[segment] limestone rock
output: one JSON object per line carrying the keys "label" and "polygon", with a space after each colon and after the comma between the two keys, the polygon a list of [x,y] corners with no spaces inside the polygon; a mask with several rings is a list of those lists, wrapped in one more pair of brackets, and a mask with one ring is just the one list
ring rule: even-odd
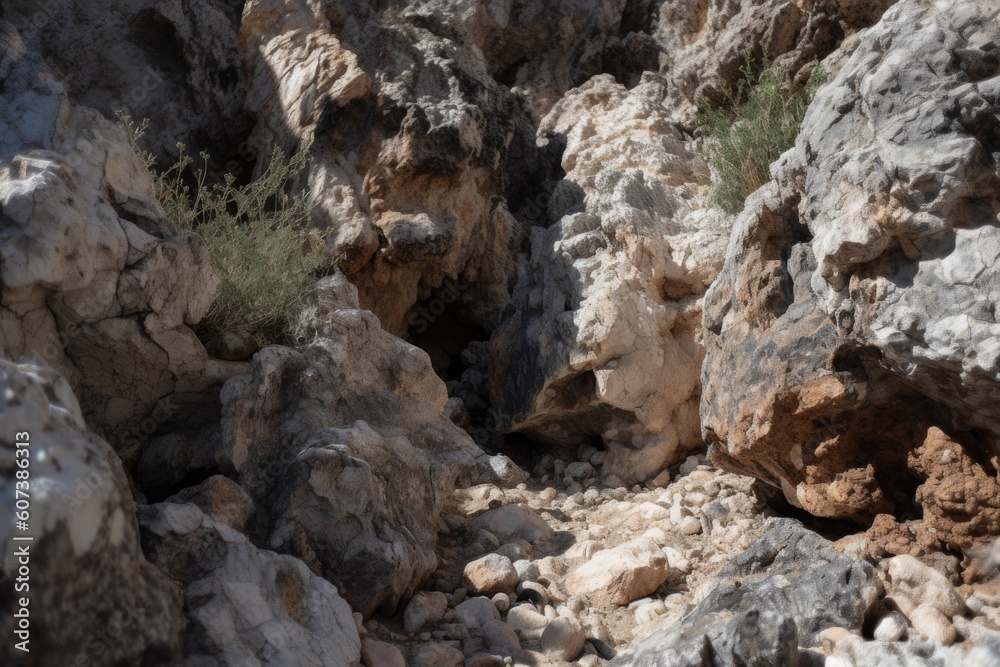
{"label": "limestone rock", "polygon": [[407,663],[403,656],[401,651],[395,646],[391,644],[373,639],[369,637],[366,637],[361,640],[361,658],[363,667],[407,667]]}
{"label": "limestone rock", "polygon": [[630,91],[607,76],[599,76],[567,94],[542,121],[538,136],[553,132],[567,137],[562,159],[565,178],[557,184],[547,210],[553,225],[532,230],[530,252],[520,265],[512,302],[491,341],[491,393],[501,430],[517,430],[554,443],[572,444],[601,435],[609,451],[603,470],[630,483],[652,476],[683,451],[700,443],[696,405],[702,356],[699,329],[701,296],[719,269],[728,230],[726,215],[702,207],[710,182],[708,168],[662,106],[666,83],[649,73]]}
{"label": "limestone rock", "polygon": [[408,654],[408,667],[464,667],[465,663],[464,656],[460,650],[444,644],[436,643],[414,647]]}
{"label": "limestone rock", "polygon": [[623,605],[652,592],[668,578],[667,557],[656,543],[648,538],[638,538],[617,547],[596,552],[588,562],[575,569],[567,576],[565,584],[571,594],[587,597],[596,605]]}
{"label": "limestone rock", "polygon": [[438,592],[429,592],[421,591],[414,595],[410,602],[408,603],[403,616],[404,630],[408,632],[417,632],[427,625],[435,623],[443,617],[448,607],[448,601],[444,593]]}
{"label": "limestone rock", "polygon": [[884,561],[881,565],[886,571],[886,594],[891,597],[902,613],[908,616],[920,605],[927,604],[937,609],[946,619],[964,613],[965,603],[963,599],[944,575],[909,555],[900,555]]}
{"label": "limestone rock", "polygon": [[[181,588],[143,558],[128,479],[110,445],[88,431],[79,405],[67,381],[50,368],[36,362],[13,363],[0,359],[0,432],[3,454],[0,460],[0,496],[11,517],[0,526],[0,573],[9,586],[5,624],[0,631],[0,662],[19,665],[25,655],[14,646],[27,638],[33,664],[92,664],[100,660],[138,665],[145,657],[174,655],[180,651],[183,626]],[[20,608],[13,584],[26,564],[28,591],[29,636],[17,637],[13,620]],[[28,529],[15,530],[15,507],[26,497],[30,503],[25,512]],[[27,458],[17,455],[17,442],[29,442]],[[27,470],[28,479],[19,479],[16,473]],[[59,641],[41,641],[46,637],[59,637]],[[14,541],[26,535],[34,540]],[[28,460],[27,468],[16,462]]]}
{"label": "limestone rock", "polygon": [[245,532],[249,521],[256,509],[252,500],[246,492],[235,482],[222,475],[216,475],[195,486],[184,489],[165,501],[171,503],[192,503],[213,519],[226,524],[241,532]]}
{"label": "limestone rock", "polygon": [[[705,299],[706,362],[703,369],[702,426],[717,465],[756,476],[782,490],[788,501],[817,515],[871,522],[876,515],[903,511],[914,502],[912,478],[925,482],[915,496],[932,535],[958,549],[997,529],[995,471],[982,462],[999,452],[1000,427],[991,408],[1000,396],[993,316],[985,314],[996,282],[998,176],[991,166],[1000,155],[992,134],[1000,116],[994,89],[999,66],[989,54],[999,36],[993,3],[981,0],[948,5],[904,0],[887,10],[878,24],[863,33],[835,77],[815,94],[794,148],[771,167],[774,180],[750,197],[735,226],[724,268]],[[917,59],[929,66],[918,71],[900,65]]]}
{"label": "limestone rock", "polygon": [[484,453],[442,413],[447,400],[444,384],[434,375],[426,354],[383,331],[370,311],[332,310],[312,328],[322,336],[296,350],[269,346],[255,355],[251,374],[233,378],[223,387],[223,443],[219,458],[257,503],[259,527],[271,547],[301,557],[315,571],[335,582],[352,607],[367,616],[382,605],[392,606],[413,594],[437,566],[436,545],[438,518],[444,503],[458,480],[490,472]]}
{"label": "limestone rock", "polygon": [[473,528],[481,530],[487,530],[505,543],[512,542],[519,539],[525,540],[531,543],[552,538],[554,533],[551,527],[531,509],[521,504],[512,504],[489,510],[475,518],[472,523]]}
{"label": "limestone rock", "polygon": [[138,508],[144,549],[151,561],[186,587],[184,607],[188,620],[185,650],[189,658],[225,656],[227,660],[260,660],[265,666],[323,664],[339,667],[357,667],[361,653],[360,642],[351,610],[331,583],[313,574],[300,559],[256,548],[245,536],[206,515],[193,504],[162,503]]}
{"label": "limestone rock", "polygon": [[[209,399],[235,367],[210,359],[189,326],[198,322],[210,308],[218,281],[213,272],[204,240],[194,234],[179,236],[154,197],[152,181],[121,129],[92,109],[69,105],[63,86],[36,53],[12,48],[4,63],[5,86],[0,94],[0,113],[5,129],[0,141],[0,275],[2,279],[0,325],[2,352],[10,358],[25,356],[45,361],[64,375],[79,396],[88,424],[121,452],[128,468],[145,436],[186,402]],[[16,32],[4,37],[25,49]]]}
{"label": "limestone rock", "polygon": [[[698,604],[690,607],[679,621],[637,643],[631,650],[621,653],[613,664],[649,667],[714,664],[747,664],[753,655],[767,656],[765,664],[798,665],[798,647],[819,646],[819,631],[836,626],[860,635],[865,619],[881,595],[881,587],[871,565],[835,551],[831,544],[790,519],[771,519],[763,536],[756,543],[725,566],[716,578],[705,584],[706,595]],[[718,663],[704,663],[701,656],[716,655]],[[672,647],[685,647],[683,651],[673,652]]]}
{"label": "limestone rock", "polygon": [[517,573],[510,559],[498,554],[490,554],[466,564],[463,574],[463,585],[471,592],[478,594],[491,596],[495,593],[513,592],[518,582]]}
{"label": "limestone rock", "polygon": [[[506,194],[511,180],[524,177],[508,167],[511,152],[535,150],[527,117],[513,96],[489,76],[482,52],[472,46],[454,11],[434,2],[396,8],[365,1],[252,0],[245,4],[239,42],[248,78],[248,106],[257,120],[249,145],[264,156],[276,145],[288,151],[301,141],[311,141],[313,160],[308,178],[314,202],[313,223],[323,230],[340,267],[358,288],[361,307],[374,311],[385,329],[396,334],[425,331],[451,305],[482,325],[492,327],[509,295],[507,285],[522,227],[508,210]],[[430,310],[417,307],[426,300]]]}
{"label": "limestone rock", "polygon": [[541,635],[540,646],[542,652],[555,658],[569,662],[577,658],[583,649],[586,638],[584,628],[575,618],[562,616],[547,625]]}

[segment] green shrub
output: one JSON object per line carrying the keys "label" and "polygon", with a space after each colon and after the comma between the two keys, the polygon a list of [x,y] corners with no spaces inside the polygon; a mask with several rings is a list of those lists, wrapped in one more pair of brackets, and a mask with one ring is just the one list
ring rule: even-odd
{"label": "green shrub", "polygon": [[710,160],[715,176],[712,201],[728,212],[737,213],[742,210],[746,197],[768,181],[770,164],[793,145],[806,110],[816,89],[825,81],[825,75],[819,69],[813,73],[809,86],[794,93],[789,92],[787,70],[772,67],[755,77],[748,55],[740,69],[741,79],[735,90],[728,91],[728,104],[723,108],[710,108],[702,113],[699,124],[703,134],[707,137]]}
{"label": "green shrub", "polygon": [[290,181],[304,170],[308,161],[308,146],[302,146],[292,157],[275,148],[265,174],[247,185],[237,186],[233,174],[225,174],[221,183],[209,184],[208,155],[201,152],[198,166],[183,144],[177,144],[179,158],[164,171],[157,171],[154,158],[139,148],[137,142],[146,126],[121,116],[121,121],[140,156],[146,163],[154,180],[156,196],[181,233],[197,232],[207,243],[215,271],[222,281],[210,311],[196,329],[204,341],[224,332],[244,331],[260,345],[285,341],[303,305],[306,294],[319,273],[331,265],[323,240],[316,233],[308,231],[305,224],[308,216],[306,191],[290,198],[286,193]]}

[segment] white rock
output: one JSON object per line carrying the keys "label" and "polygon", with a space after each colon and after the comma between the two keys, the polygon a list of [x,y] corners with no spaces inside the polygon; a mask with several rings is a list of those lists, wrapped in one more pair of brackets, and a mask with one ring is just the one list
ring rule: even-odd
{"label": "white rock", "polygon": [[908,624],[906,617],[898,612],[892,611],[879,619],[873,632],[873,638],[879,641],[891,642],[896,641],[903,637],[907,630]]}
{"label": "white rock", "polygon": [[405,632],[416,632],[428,625],[436,623],[441,620],[448,608],[448,602],[444,593],[420,591],[409,602],[404,612],[403,619]]}
{"label": "white rock", "polygon": [[596,605],[624,605],[632,600],[655,591],[668,577],[667,557],[655,542],[646,538],[640,538],[614,548],[598,552],[585,564],[571,572],[564,583],[571,594],[588,597]]}
{"label": "white rock", "polygon": [[501,592],[514,592],[518,582],[518,575],[510,559],[498,554],[490,554],[466,564],[463,573],[463,585],[471,592],[486,595],[490,595]]}
{"label": "white rock", "polygon": [[583,650],[586,637],[583,626],[573,616],[562,616],[547,625],[542,633],[540,641],[540,647],[543,652],[560,660],[573,661]]}

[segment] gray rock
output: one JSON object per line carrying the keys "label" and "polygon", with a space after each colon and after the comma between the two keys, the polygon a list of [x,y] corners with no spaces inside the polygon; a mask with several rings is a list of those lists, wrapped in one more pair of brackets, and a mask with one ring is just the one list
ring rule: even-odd
{"label": "gray rock", "polygon": [[472,526],[477,529],[487,530],[505,543],[521,539],[525,540],[531,543],[550,539],[554,536],[554,532],[550,526],[530,508],[520,504],[512,504],[489,510],[480,515],[473,520]]}
{"label": "gray rock", "polygon": [[561,616],[547,625],[542,632],[539,645],[542,652],[557,659],[569,662],[577,658],[583,650],[586,637],[583,626],[574,618],[566,616]]}
{"label": "gray rock", "polygon": [[[1000,397],[1000,350],[990,304],[1000,276],[995,258],[1000,251],[997,177],[992,165],[1000,155],[994,136],[998,119],[995,50],[1000,33],[991,0],[941,4],[904,0],[890,7],[876,26],[864,32],[834,78],[818,91],[806,115],[795,146],[771,167],[774,180],[751,196],[736,223],[723,270],[706,297],[704,319],[707,355],[703,371],[702,422],[717,465],[754,475],[783,490],[788,501],[818,515],[871,522],[877,514],[892,513],[898,501],[917,500],[923,507],[923,525],[954,547],[968,546],[973,537],[1000,531],[994,471],[975,462],[977,456],[1000,453],[1000,423],[993,408]],[[969,453],[959,442],[929,446],[908,460],[907,453],[959,431],[982,433]],[[913,498],[912,477],[930,483]],[[928,64],[918,71],[902,65],[917,60]],[[888,446],[871,447],[875,433]],[[959,512],[942,498],[958,498]],[[952,459],[940,460],[943,449],[952,449]]]}
{"label": "gray rock", "polygon": [[244,535],[206,515],[194,504],[162,503],[138,508],[143,547],[150,560],[174,579],[185,584],[184,611],[189,619],[184,650],[189,659],[218,658],[225,664],[256,660],[272,666],[322,664],[334,667],[354,667],[361,657],[361,644],[352,612],[333,584],[313,574],[300,559],[256,548]]}
{"label": "gray rock", "polygon": [[642,640],[631,650],[619,654],[613,664],[634,667],[714,667],[750,664],[797,666],[799,647],[818,646],[818,632],[834,625],[860,634],[865,620],[881,593],[881,587],[871,565],[835,551],[830,543],[791,519],[771,519],[761,538],[745,552],[735,557],[716,577],[707,596],[673,625]]}
{"label": "gray rock", "polygon": [[445,386],[432,370],[426,354],[383,331],[370,311],[330,310],[315,318],[311,328],[320,336],[298,350],[269,346],[254,356],[251,374],[230,379],[223,389],[223,445],[219,458],[258,504],[257,524],[272,548],[300,556],[315,571],[336,582],[352,607],[368,615],[383,604],[393,608],[400,600],[413,594],[438,566],[435,548],[439,518],[444,502],[459,480],[490,472],[486,457],[465,433],[442,414],[447,400]]}
{"label": "gray rock", "polygon": [[[67,381],[52,369],[36,362],[13,363],[0,358],[0,498],[10,517],[0,525],[0,573],[5,582],[5,621],[0,628],[0,661],[4,664],[138,664],[146,656],[178,655],[184,627],[180,586],[143,558],[128,478],[110,445],[87,430],[79,405]],[[18,636],[13,618],[21,612],[20,597],[28,597],[28,636]],[[24,510],[28,529],[15,530],[15,509],[27,498],[29,506]],[[27,639],[28,655],[14,647]],[[18,578],[30,588],[14,592]],[[28,470],[28,479],[18,479],[17,472]],[[27,448],[17,448],[15,442],[28,442]],[[29,452],[26,458],[17,454],[17,450]],[[16,462],[28,460],[27,469]],[[34,539],[14,541],[25,535]],[[22,662],[26,654],[34,662]]]}
{"label": "gray rock", "polygon": [[416,593],[407,605],[403,615],[404,631],[409,632],[416,632],[428,625],[434,624],[441,620],[448,608],[448,601],[444,593],[420,591]]}

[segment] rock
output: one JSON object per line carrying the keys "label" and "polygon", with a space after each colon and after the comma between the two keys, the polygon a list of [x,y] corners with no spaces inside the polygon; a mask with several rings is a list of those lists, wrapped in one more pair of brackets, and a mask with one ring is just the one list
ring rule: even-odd
{"label": "rock", "polygon": [[244,107],[246,84],[237,47],[238,5],[224,0],[198,0],[180,3],[162,3],[139,0],[118,0],[81,6],[72,12],[63,12],[30,0],[13,0],[5,5],[4,19],[20,30],[28,49],[42,54],[51,67],[59,70],[59,78],[72,103],[94,108],[110,119],[121,111],[137,121],[150,120],[144,144],[158,156],[161,166],[176,153],[176,142],[183,142],[197,155],[197,150],[207,150],[220,161],[235,158],[242,162],[257,157],[244,146],[236,148],[248,126]]}
{"label": "rock", "polygon": [[520,539],[533,543],[552,539],[554,532],[545,521],[529,508],[521,504],[512,504],[489,510],[480,515],[473,520],[472,526],[477,529],[487,530],[505,543]]}
{"label": "rock", "polygon": [[919,606],[925,604],[933,606],[947,618],[963,614],[966,603],[944,575],[925,565],[910,555],[900,555],[883,562],[882,566],[885,570],[887,582],[887,595],[893,599],[902,613],[908,616]]}
{"label": "rock", "polygon": [[680,532],[684,535],[696,535],[702,533],[702,526],[700,521],[694,517],[686,517],[681,522],[679,526]]}
{"label": "rock", "polygon": [[[642,640],[628,650],[620,653],[613,664],[640,667],[712,664],[702,662],[702,655],[713,655],[718,664],[747,664],[752,656],[767,656],[763,664],[797,665],[798,647],[819,646],[819,632],[829,627],[840,627],[851,633],[861,634],[865,620],[881,594],[881,587],[871,565],[835,551],[830,543],[791,519],[770,519],[762,536],[749,549],[738,555],[705,585],[706,595],[696,605],[690,606],[678,621]],[[684,647],[684,652],[668,653],[674,647]]]}
{"label": "rock", "polygon": [[361,661],[364,667],[407,667],[407,662],[399,649],[391,644],[366,637],[361,640]]}
{"label": "rock", "polygon": [[[5,453],[0,459],[0,496],[11,517],[0,526],[0,575],[8,582],[5,615],[11,619],[28,611],[29,636],[18,636],[13,620],[0,627],[0,661],[9,665],[22,664],[24,653],[14,646],[27,639],[33,664],[68,664],[105,660],[137,664],[146,655],[171,655],[179,653],[184,623],[180,588],[145,559],[141,551],[128,478],[109,444],[87,430],[82,411],[67,381],[50,368],[30,360],[15,364],[0,358],[0,439]],[[29,580],[29,607],[22,611],[14,586],[24,564]],[[25,496],[25,487],[17,482],[28,481],[27,530],[15,530],[15,507]],[[58,642],[38,641],[45,637],[60,637]],[[27,549],[29,565],[21,559]],[[29,478],[16,474],[27,469]],[[26,535],[34,540],[14,541]]]}
{"label": "rock", "polygon": [[512,488],[527,481],[531,475],[528,472],[520,468],[507,456],[499,454],[488,458],[488,460],[494,474],[499,481],[501,486],[508,488]]}
{"label": "rock", "polygon": [[[535,189],[528,157],[536,151],[528,118],[510,91],[490,77],[480,51],[466,40],[459,13],[435,3],[398,12],[374,5],[335,0],[322,8],[301,1],[277,11],[274,0],[251,0],[244,9],[238,42],[248,75],[247,107],[257,120],[248,144],[261,155],[268,155],[274,145],[287,151],[300,142],[311,142],[313,158],[308,175],[313,205],[313,224],[323,231],[341,269],[358,288],[361,307],[372,310],[387,332],[424,334],[447,311],[460,311],[478,324],[492,326],[507,298],[521,226],[508,209],[508,190]],[[519,172],[508,162],[516,156],[527,173]]]}
{"label": "rock", "polygon": [[441,620],[448,608],[448,601],[444,593],[420,591],[416,593],[407,605],[402,618],[405,632],[416,632],[429,625],[435,624]]}
{"label": "rock", "polygon": [[481,628],[486,625],[487,621],[500,619],[500,614],[489,598],[481,596],[477,596],[464,601],[455,606],[456,619],[471,629],[476,629]]}
{"label": "rock", "polygon": [[[35,52],[26,50],[17,33],[4,36],[5,43],[18,44],[5,61],[5,84],[0,96],[0,116],[6,129],[0,141],[0,218],[3,234],[0,243],[0,297],[5,305],[0,318],[0,353],[10,358],[28,357],[43,360],[62,374],[78,396],[88,425],[121,453],[126,468],[133,464],[139,448],[158,425],[188,405],[213,400],[223,380],[242,369],[242,365],[211,360],[191,329],[209,310],[218,284],[204,240],[194,234],[179,235],[155,198],[151,178],[122,130],[93,109],[69,104],[64,88]],[[53,49],[66,36],[53,29]]]}
{"label": "rock", "polygon": [[521,647],[520,642],[513,628],[499,620],[489,619],[484,624],[478,631],[485,642],[488,649],[494,651],[507,652],[520,649]]}
{"label": "rock", "polygon": [[518,576],[519,582],[533,582],[537,580],[540,575],[538,566],[533,561],[522,559],[513,561],[513,565]]}
{"label": "rock", "polygon": [[463,573],[463,584],[465,588],[474,593],[484,595],[492,595],[496,593],[514,592],[518,582],[517,574],[509,558],[496,554],[489,554],[466,564]]}
{"label": "rock", "polygon": [[510,607],[510,596],[506,593],[497,593],[491,598],[494,605],[501,614],[506,613]]}
{"label": "rock", "polygon": [[956,636],[956,630],[947,617],[935,606],[929,603],[923,603],[909,613],[909,620],[917,634],[929,641],[936,642],[947,646],[955,642]]}
{"label": "rock", "polygon": [[513,628],[518,631],[523,638],[530,641],[536,641],[540,639],[542,632],[550,621],[544,614],[538,612],[534,604],[519,604],[511,608],[507,615],[506,622]]}
{"label": "rock", "polygon": [[873,638],[878,641],[889,642],[897,641],[907,633],[908,623],[907,619],[903,614],[893,611],[882,617],[877,623],[873,632]]}
{"label": "rock", "polygon": [[[887,10],[876,27],[863,33],[833,79],[816,93],[794,147],[772,166],[773,180],[751,196],[735,224],[724,267],[704,300],[706,358],[701,408],[702,425],[718,466],[759,477],[782,491],[789,502],[818,516],[846,518],[868,524],[879,514],[891,514],[915,500],[923,507],[922,531],[959,549],[1000,530],[995,472],[981,462],[998,451],[1000,426],[990,410],[1000,396],[1000,385],[993,379],[1000,356],[994,353],[992,318],[977,315],[998,279],[991,255],[998,242],[996,173],[987,166],[996,150],[990,129],[998,121],[995,101],[980,76],[995,76],[994,64],[977,70],[999,35],[989,0],[947,5],[902,0]],[[908,72],[899,65],[917,58],[930,64],[926,71]],[[910,480],[923,482],[915,495]],[[959,434],[976,431],[975,441]]]}
{"label": "rock", "polygon": [[[300,559],[257,548],[243,534],[208,516],[193,504],[162,503],[138,507],[143,549],[152,562],[185,587],[184,609],[188,622],[184,651],[192,664],[222,656],[240,662],[259,660],[268,665],[325,664],[347,667],[358,663],[363,648],[351,610],[331,583],[313,574]],[[378,662],[382,665],[406,663]]]}
{"label": "rock", "polygon": [[947,647],[937,644],[914,641],[896,642],[867,641],[857,636],[851,636],[837,644],[834,654],[828,658],[828,662],[834,666],[855,667],[865,667],[872,665],[891,667],[924,667],[930,664],[945,667],[986,666],[995,664],[1000,655],[994,648],[986,646],[980,647],[968,652],[952,647]]}
{"label": "rock", "polygon": [[710,184],[709,169],[670,118],[663,104],[669,85],[650,71],[630,90],[607,75],[596,76],[563,97],[540,123],[540,141],[553,134],[567,137],[561,163],[566,176],[556,186],[547,207],[546,226],[532,230],[530,253],[525,257],[503,322],[491,338],[490,384],[492,400],[501,431],[519,431],[541,440],[570,446],[599,435],[609,450],[601,472],[631,483],[648,479],[685,450],[700,444],[697,399],[702,349],[699,342],[700,298],[719,270],[729,224],[722,212],[702,206]]}
{"label": "rock", "polygon": [[367,615],[383,605],[391,607],[415,592],[437,567],[435,548],[440,513],[456,482],[490,474],[483,455],[470,438],[443,415],[447,391],[423,352],[382,331],[372,313],[355,310],[327,311],[310,326],[320,336],[297,350],[274,346],[263,349],[254,356],[251,373],[231,379],[223,389],[222,447],[218,458],[255,500],[268,546],[303,558],[313,570],[336,582],[352,607]]}
{"label": "rock", "polygon": [[193,503],[207,515],[241,532],[246,532],[247,524],[256,509],[251,498],[237,483],[222,475],[214,475],[196,486],[187,488],[168,498],[165,502],[178,504],[183,503]]}
{"label": "rock", "polygon": [[462,652],[456,648],[440,643],[433,643],[426,645],[413,647],[409,653],[408,667],[462,667],[466,664]]}
{"label": "rock", "polygon": [[527,600],[537,605],[545,605],[549,603],[549,597],[546,588],[541,584],[536,582],[526,581],[519,584],[517,588],[517,593],[518,599]]}
{"label": "rock", "polygon": [[668,578],[667,558],[657,544],[648,538],[638,538],[614,548],[597,552],[588,562],[572,571],[565,580],[565,586],[571,594],[589,598],[593,604],[601,606],[622,605],[652,592]]}
{"label": "rock", "polygon": [[583,627],[575,618],[563,616],[553,621],[547,625],[541,635],[540,646],[542,652],[557,659],[569,662],[577,658],[584,648],[585,634]]}
{"label": "rock", "polygon": [[828,656],[833,653],[837,643],[848,637],[852,636],[851,632],[841,627],[832,627],[819,632],[818,637],[824,654]]}
{"label": "rock", "polygon": [[679,116],[692,121],[695,110],[709,103],[717,105],[726,101],[726,90],[735,89],[742,77],[740,70],[748,53],[755,59],[762,53],[775,59],[794,74],[806,72],[819,60],[830,54],[843,37],[877,21],[893,0],[859,3],[852,0],[802,4],[776,0],[757,2],[729,2],[717,0],[695,5],[679,0],[668,0],[660,5],[652,34],[661,51],[660,70],[678,90],[667,105]]}

